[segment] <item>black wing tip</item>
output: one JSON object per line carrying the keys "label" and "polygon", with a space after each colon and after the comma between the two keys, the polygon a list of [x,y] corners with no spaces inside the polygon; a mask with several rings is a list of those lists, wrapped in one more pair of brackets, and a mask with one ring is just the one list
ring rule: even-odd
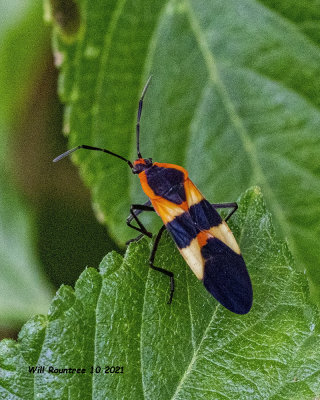
{"label": "black wing tip", "polygon": [[226,308],[233,313],[241,315],[247,314],[251,310],[253,299],[253,293],[251,281],[244,261],[241,255],[236,253],[217,238],[214,238],[209,240],[206,246],[202,249],[202,253],[205,253],[206,263],[205,263],[203,284],[212,295],[217,300]]}
{"label": "black wing tip", "polygon": [[251,281],[247,272],[246,270],[246,275],[244,272],[243,274],[243,278],[245,275],[246,283],[241,288],[240,294],[239,292],[237,296],[229,296],[234,299],[233,300],[230,306],[230,303],[225,305],[222,302],[221,304],[225,306],[228,310],[236,314],[240,315],[244,315],[249,313],[252,307],[253,303],[253,293]]}
{"label": "black wing tip", "polygon": [[235,304],[233,307],[229,307],[225,306],[228,310],[238,315],[245,315],[249,313],[252,307],[252,298],[250,302],[246,304],[242,303],[243,304],[239,303]]}
{"label": "black wing tip", "polygon": [[253,301],[253,296],[252,292],[251,283],[248,283],[248,287],[244,288],[242,286],[242,294],[238,293],[234,294],[225,289],[224,293],[212,290],[212,286],[205,283],[204,280],[204,285],[211,295],[224,307],[231,312],[238,315],[245,315],[249,313],[252,307]]}

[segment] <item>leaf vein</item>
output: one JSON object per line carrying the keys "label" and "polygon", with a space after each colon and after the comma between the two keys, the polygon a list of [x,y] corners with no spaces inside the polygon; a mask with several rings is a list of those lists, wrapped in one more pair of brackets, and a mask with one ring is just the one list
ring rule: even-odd
{"label": "leaf vein", "polygon": [[224,84],[220,78],[216,62],[203,33],[201,29],[199,21],[196,17],[189,0],[185,0],[186,7],[185,7],[190,26],[197,42],[207,68],[209,81],[215,86],[220,94],[221,98],[231,122],[238,133],[244,148],[249,157],[251,163],[254,176],[254,182],[261,182],[270,199],[272,199],[271,205],[283,231],[287,237],[291,237],[290,229],[282,211],[282,209],[261,167],[254,143],[251,139],[245,127],[232,102]]}
{"label": "leaf vein", "polygon": [[209,321],[208,325],[203,334],[201,340],[198,345],[196,350],[194,351],[193,356],[188,366],[188,367],[180,380],[178,384],[175,392],[173,396],[172,395],[172,399],[174,399],[177,397],[178,393],[182,386],[186,378],[190,372],[196,360],[198,353],[199,352],[203,342],[206,338],[209,330],[216,316],[216,314],[219,308],[220,304],[218,303],[213,313],[210,321]]}

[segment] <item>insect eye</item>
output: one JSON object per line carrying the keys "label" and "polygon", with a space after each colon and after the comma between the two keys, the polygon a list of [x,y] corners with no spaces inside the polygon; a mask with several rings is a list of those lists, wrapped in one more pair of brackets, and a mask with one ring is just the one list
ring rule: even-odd
{"label": "insect eye", "polygon": [[144,166],[142,164],[139,164],[135,165],[132,169],[133,174],[138,174],[144,170]]}

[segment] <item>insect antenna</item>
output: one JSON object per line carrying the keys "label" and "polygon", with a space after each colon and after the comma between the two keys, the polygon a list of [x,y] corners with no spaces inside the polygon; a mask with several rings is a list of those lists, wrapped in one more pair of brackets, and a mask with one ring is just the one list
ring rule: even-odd
{"label": "insect antenna", "polygon": [[86,145],[80,145],[76,147],[72,149],[71,149],[60,155],[53,160],[53,162],[57,162],[64,158],[68,156],[72,153],[79,149],[83,148],[84,149],[97,151],[101,151],[116,157],[126,162],[130,167],[131,168],[133,168],[133,164],[130,161],[123,157],[106,149],[99,148]]}
{"label": "insect antenna", "polygon": [[137,152],[138,158],[142,158],[142,156],[140,152],[140,122],[143,104],[143,100],[146,92],[148,88],[152,75],[148,78],[148,79],[142,92],[141,97],[139,101],[138,111],[137,115],[136,134],[137,148]]}

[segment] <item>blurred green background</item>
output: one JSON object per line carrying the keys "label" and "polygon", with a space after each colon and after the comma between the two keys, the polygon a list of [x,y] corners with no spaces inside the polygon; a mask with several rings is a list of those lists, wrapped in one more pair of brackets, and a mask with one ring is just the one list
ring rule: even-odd
{"label": "blurred green background", "polygon": [[58,73],[54,65],[50,38],[51,28],[43,22],[43,3],[26,0],[0,2],[0,140],[1,144],[0,203],[0,337],[15,337],[23,322],[36,313],[47,313],[49,303],[57,288],[63,283],[73,285],[79,274],[86,266],[97,266],[103,257],[109,250],[118,248],[108,236],[104,227],[98,223],[92,211],[88,189],[81,183],[77,170],[68,158],[64,163],[53,164],[52,159],[67,149],[67,141],[62,134],[63,107],[57,96],[57,79]]}

